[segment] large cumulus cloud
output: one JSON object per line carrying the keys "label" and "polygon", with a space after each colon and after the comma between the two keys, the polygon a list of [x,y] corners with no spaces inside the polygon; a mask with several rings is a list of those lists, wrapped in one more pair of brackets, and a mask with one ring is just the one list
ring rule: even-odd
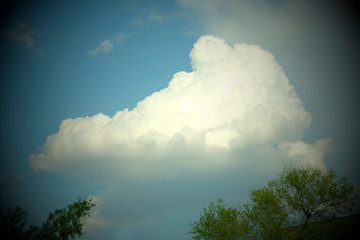
{"label": "large cumulus cloud", "polygon": [[[241,152],[249,147],[261,150],[265,147],[281,152],[291,160],[294,144],[301,140],[302,134],[311,122],[311,116],[304,108],[293,87],[272,54],[256,45],[236,44],[231,48],[223,39],[211,36],[203,36],[195,43],[190,55],[193,72],[177,72],[169,83],[168,87],[152,94],[138,103],[134,109],[118,111],[112,118],[101,113],[94,116],[63,120],[57,133],[48,137],[41,153],[33,154],[29,157],[31,165],[35,170],[57,170],[78,174],[93,170],[97,166],[99,171],[108,169],[115,170],[120,174],[126,174],[137,177],[141,177],[156,174],[172,174],[180,169],[214,169],[252,160],[241,157]],[[321,152],[309,161],[308,154],[300,152],[310,148],[312,144],[302,143],[309,147],[297,148],[296,161],[323,167],[322,159],[327,148],[317,148]],[[226,159],[225,154],[234,151],[240,155],[235,159]],[[272,158],[260,160],[267,162]],[[221,155],[223,159],[214,159]],[[83,166],[78,169],[73,166]]]}
{"label": "large cumulus cloud", "polygon": [[[134,109],[118,111],[112,118],[101,113],[94,116],[63,120],[57,133],[48,137],[40,152],[29,156],[32,169],[39,170],[58,171],[82,177],[91,184],[106,186],[104,191],[93,193],[93,197],[99,200],[96,210],[88,222],[87,229],[98,233],[102,228],[104,233],[110,234],[105,227],[114,226],[121,232],[134,226],[149,226],[169,217],[176,219],[187,217],[182,213],[189,212],[198,213],[200,208],[218,196],[237,204],[245,198],[249,187],[261,184],[279,171],[283,165],[311,165],[326,169],[323,159],[329,150],[330,139],[320,139],[313,144],[302,141],[302,135],[311,122],[311,116],[304,108],[293,87],[272,54],[256,45],[236,44],[231,48],[223,39],[212,36],[203,36],[195,43],[190,55],[193,72],[177,72],[166,88],[154,93],[138,103]],[[190,219],[186,219],[176,225],[185,226]],[[172,229],[173,235],[182,236],[183,232],[176,232]],[[140,233],[134,230],[135,236]]]}

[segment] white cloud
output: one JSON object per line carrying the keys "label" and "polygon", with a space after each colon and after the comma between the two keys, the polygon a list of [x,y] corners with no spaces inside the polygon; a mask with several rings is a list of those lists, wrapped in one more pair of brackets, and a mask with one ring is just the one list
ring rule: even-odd
{"label": "white cloud", "polygon": [[108,52],[113,51],[114,47],[112,43],[110,42],[112,41],[106,40],[104,41],[96,48],[93,51],[89,51],[88,54],[92,56],[98,55],[99,54],[110,53]]}
{"label": "white cloud", "polygon": [[144,8],[139,13],[139,14],[134,17],[131,22],[133,24],[145,24],[143,23],[149,24],[152,22],[160,23],[164,23],[167,20],[168,16],[160,11],[159,9],[155,8],[150,9]]}
{"label": "white cloud", "polygon": [[[285,75],[271,53],[255,45],[237,44],[232,48],[221,39],[206,35],[198,40],[190,54],[193,72],[180,72],[175,74],[168,87],[144,99],[132,111],[126,110],[117,112],[112,118],[100,113],[91,117],[67,119],[62,122],[58,133],[47,138],[43,153],[30,156],[33,169],[49,169],[68,168],[77,162],[86,162],[89,156],[101,158],[105,156],[113,158],[111,163],[131,171],[136,171],[143,161],[149,162],[172,161],[169,157],[174,148],[178,148],[180,143],[184,151],[194,151],[208,159],[207,153],[215,149],[225,150],[249,146],[299,141],[304,131],[310,124],[311,116],[304,108]],[[189,160],[188,164],[193,165],[197,162]]]}
{"label": "white cloud", "polygon": [[333,139],[322,139],[317,141],[313,144],[308,144],[302,141],[281,143],[279,148],[287,152],[288,156],[294,160],[297,166],[314,166],[318,167],[323,170],[327,169],[323,161],[322,161],[325,156],[326,152],[331,152],[333,149],[329,146]]}
{"label": "white cloud", "polygon": [[132,36],[130,35],[132,34],[122,32],[122,33],[117,34],[119,35],[115,35],[113,39],[114,39],[115,44],[121,44],[127,39]]}
{"label": "white cloud", "polygon": [[31,30],[26,23],[22,22],[14,22],[12,26],[7,28],[6,29],[2,31],[2,35],[4,36],[10,41],[14,42],[19,45],[32,50],[36,52],[40,55],[42,55],[42,50],[38,47],[35,45],[35,41],[34,37],[35,31]]}
{"label": "white cloud", "polygon": [[168,16],[162,13],[161,12],[161,11],[155,8],[151,9],[151,10],[148,15],[148,20],[151,21],[161,23],[165,21],[166,21],[167,17]]}
{"label": "white cloud", "polygon": [[[312,144],[301,142],[302,135],[311,122],[311,116],[304,108],[293,87],[272,54],[257,45],[235,44],[232,48],[222,39],[211,36],[203,36],[195,43],[190,55],[193,72],[177,72],[166,88],[154,93],[138,103],[133,110],[126,109],[119,111],[112,117],[100,113],[94,116],[63,120],[58,132],[48,137],[41,153],[33,154],[29,157],[32,169],[58,171],[84,177],[92,183],[108,183],[108,192],[103,194],[102,212],[107,212],[107,217],[120,225],[151,218],[163,212],[184,208],[205,197],[228,188],[233,194],[235,187],[246,179],[246,184],[256,181],[259,175],[273,175],[285,164],[296,164],[300,161],[324,168],[323,159],[329,148],[329,140],[320,140]],[[154,207],[154,202],[164,202],[159,208]],[[94,219],[94,224],[109,223]],[[210,184],[211,190],[204,190],[204,186]],[[179,195],[179,189],[188,193]]]}
{"label": "white cloud", "polygon": [[121,44],[127,39],[131,37],[131,34],[123,32],[116,35],[114,35],[112,39],[103,41],[99,46],[92,51],[89,51],[88,54],[92,56],[95,56],[99,54],[105,54],[110,52],[114,50],[114,44],[117,45]]}

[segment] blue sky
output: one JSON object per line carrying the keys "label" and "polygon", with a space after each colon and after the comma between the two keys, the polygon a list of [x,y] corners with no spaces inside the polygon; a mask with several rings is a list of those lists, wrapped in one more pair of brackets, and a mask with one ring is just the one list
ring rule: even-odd
{"label": "blue sky", "polygon": [[358,103],[359,79],[358,57],[359,23],[355,15],[355,6],[333,1],[219,1],[182,1],[64,1],[57,3],[32,2],[2,3],[0,48],[2,53],[1,67],[1,142],[0,187],[3,201],[29,209],[29,217],[35,224],[44,220],[48,212],[64,206],[79,196],[96,198],[98,204],[86,228],[86,239],[172,239],[189,239],[187,224],[197,218],[202,207],[219,197],[234,205],[245,203],[249,187],[261,185],[274,176],[284,164],[292,166],[307,164],[334,170],[355,182],[360,183],[357,144],[359,140],[360,119]]}

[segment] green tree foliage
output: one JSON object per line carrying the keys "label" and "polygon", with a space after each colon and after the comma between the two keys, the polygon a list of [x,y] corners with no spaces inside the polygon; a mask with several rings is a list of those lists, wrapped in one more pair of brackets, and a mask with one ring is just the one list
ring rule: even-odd
{"label": "green tree foliage", "polygon": [[338,215],[350,214],[357,198],[353,193],[355,189],[353,184],[345,177],[339,178],[333,170],[326,172],[316,168],[284,168],[277,181],[277,189],[279,190],[281,197],[286,203],[288,210],[288,212],[294,216],[293,224],[301,224],[302,226],[300,235],[306,235],[307,230],[311,229],[310,223],[316,221],[321,221],[330,219],[335,217]]}
{"label": "green tree foliage", "polygon": [[250,204],[245,204],[242,211],[250,223],[252,236],[252,239],[262,239],[266,240],[277,239],[281,239],[282,232],[280,231],[282,227],[286,226],[288,219],[288,214],[285,209],[284,203],[280,197],[277,191],[275,182],[270,181],[267,186],[257,189],[252,189],[249,194],[250,200]]}
{"label": "green tree foliage", "polygon": [[265,187],[250,190],[249,196],[250,202],[238,208],[226,207],[220,199],[215,203],[211,202],[208,209],[204,208],[199,220],[191,224],[191,231],[190,232],[195,240],[221,240],[260,239],[270,240],[279,239],[287,239],[285,228],[299,223],[302,226],[292,229],[301,230],[296,233],[291,233],[291,238],[306,239],[322,239],[322,234],[316,226],[320,224],[311,224],[316,221],[331,219],[340,214],[350,214],[357,198],[354,194],[354,186],[346,177],[338,178],[333,170],[326,172],[316,168],[284,168],[277,179],[268,182]]}
{"label": "green tree foliage", "polygon": [[31,225],[28,229],[25,229],[26,223],[27,211],[26,211],[20,207],[8,208],[4,211],[1,212],[1,227],[2,231],[1,239],[23,239],[30,240],[34,239],[55,240],[63,240],[74,239],[79,236],[83,235],[82,229],[83,227],[85,218],[90,216],[90,210],[96,205],[90,200],[84,200],[79,197],[78,201],[72,203],[61,209],[58,209],[53,212],[49,213],[48,217],[44,223],[40,226]]}
{"label": "green tree foliage", "polygon": [[240,239],[246,236],[249,230],[249,225],[246,220],[241,218],[240,211],[235,208],[231,207],[226,207],[222,200],[223,199],[218,199],[216,203],[210,201],[210,205],[208,209],[204,208],[199,220],[191,224],[190,225],[192,229],[189,233],[193,234],[193,239],[197,240],[206,239],[229,240],[233,240]]}
{"label": "green tree foliage", "polygon": [[8,207],[4,209],[0,209],[0,223],[1,229],[0,238],[3,239],[24,239],[24,232],[27,221],[26,220],[27,215],[27,211],[22,208],[18,206],[14,207]]}

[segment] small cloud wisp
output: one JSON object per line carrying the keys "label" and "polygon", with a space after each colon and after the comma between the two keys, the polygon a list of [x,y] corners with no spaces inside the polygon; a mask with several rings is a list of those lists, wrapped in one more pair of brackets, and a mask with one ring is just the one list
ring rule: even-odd
{"label": "small cloud wisp", "polygon": [[101,54],[106,54],[114,50],[114,44],[117,45],[121,44],[127,39],[130,37],[131,37],[131,35],[127,33],[121,33],[117,35],[116,35],[110,40],[106,40],[99,44],[99,46],[93,50],[88,51],[88,54],[91,56],[95,56]]}

